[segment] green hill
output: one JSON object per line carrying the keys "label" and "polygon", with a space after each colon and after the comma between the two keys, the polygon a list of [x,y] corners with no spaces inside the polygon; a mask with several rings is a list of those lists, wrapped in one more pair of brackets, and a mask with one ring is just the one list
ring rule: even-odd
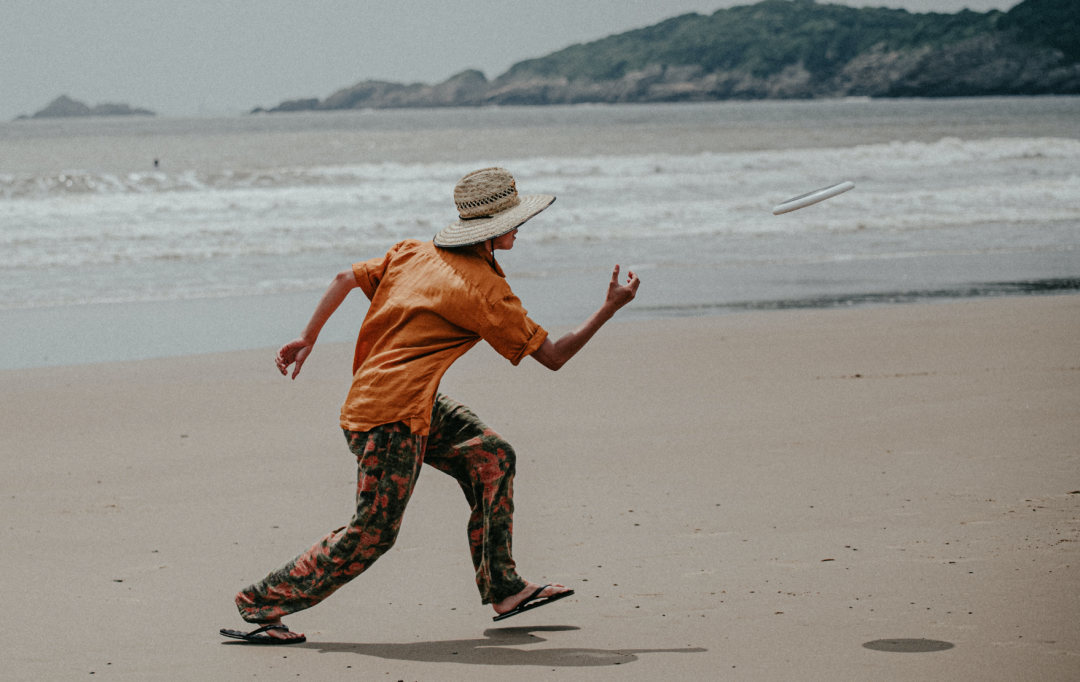
{"label": "green hill", "polygon": [[1026,0],[1009,11],[999,25],[1002,30],[1013,32],[1019,41],[1038,47],[1045,47],[1061,51],[1068,62],[1073,63],[1080,61],[1080,3],[1076,0]]}
{"label": "green hill", "polygon": [[323,99],[286,101],[271,111],[412,107],[692,101],[860,96],[881,97],[926,97],[1000,95],[1080,94],[1080,0],[1025,0],[1006,12],[915,13],[885,8],[859,8],[801,0],[763,0],[756,4],[720,9],[710,15],[686,14],[647,27],[568,47],[548,55],[520,62],[491,82],[479,71],[467,70],[438,85],[410,84],[364,81]]}
{"label": "green hill", "polygon": [[673,18],[655,25],[602,39],[591,43],[574,45],[544,57],[516,63],[502,78],[517,79],[525,76],[564,77],[569,79],[614,80],[652,65],[701,67],[705,72],[738,71],[757,77],[768,77],[791,65],[801,64],[817,79],[830,77],[851,60],[875,47],[889,51],[907,51],[923,47],[938,47],[997,31],[997,24],[1005,15],[1001,12],[978,13],[967,10],[954,14],[912,14],[904,10],[862,8],[816,3],[811,0],[764,0],[758,4],[722,9],[709,16],[690,14]]}

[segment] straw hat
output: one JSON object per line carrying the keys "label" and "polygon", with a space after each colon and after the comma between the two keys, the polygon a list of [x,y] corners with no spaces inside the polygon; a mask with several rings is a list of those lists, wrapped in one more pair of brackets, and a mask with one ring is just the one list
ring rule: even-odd
{"label": "straw hat", "polygon": [[514,177],[504,168],[491,167],[472,172],[461,179],[455,187],[454,197],[460,218],[434,236],[434,245],[442,247],[457,247],[475,244],[498,237],[513,230],[555,202],[555,196],[539,195],[518,196]]}

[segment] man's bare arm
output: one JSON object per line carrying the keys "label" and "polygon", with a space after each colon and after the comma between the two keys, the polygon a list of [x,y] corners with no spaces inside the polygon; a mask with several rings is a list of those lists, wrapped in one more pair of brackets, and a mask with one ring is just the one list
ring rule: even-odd
{"label": "man's bare arm", "polygon": [[349,269],[341,272],[337,275],[321,298],[311,318],[299,338],[282,346],[276,357],[276,364],[282,375],[288,376],[288,366],[295,363],[292,379],[297,377],[304,362],[310,353],[324,325],[348,295],[350,291],[358,286],[353,271]]}
{"label": "man's bare arm", "polygon": [[550,370],[556,371],[572,358],[615,313],[635,297],[640,281],[633,272],[629,270],[627,285],[620,285],[618,280],[620,267],[616,264],[608,289],[604,304],[580,326],[554,342],[548,338],[531,356]]}

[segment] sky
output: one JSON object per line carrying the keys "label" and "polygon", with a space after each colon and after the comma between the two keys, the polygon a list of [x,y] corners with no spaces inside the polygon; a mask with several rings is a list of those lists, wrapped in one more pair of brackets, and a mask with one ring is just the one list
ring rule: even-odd
{"label": "sky", "polygon": [[[753,0],[547,0],[529,3],[505,0],[203,0],[0,0],[0,121],[35,112],[63,93],[91,105],[107,102],[125,103],[173,116],[236,114],[289,99],[324,96],[365,79],[435,83],[473,67],[494,78],[514,63],[689,12],[707,13]],[[841,4],[903,8],[913,12],[1007,9],[1019,0],[833,0]]]}

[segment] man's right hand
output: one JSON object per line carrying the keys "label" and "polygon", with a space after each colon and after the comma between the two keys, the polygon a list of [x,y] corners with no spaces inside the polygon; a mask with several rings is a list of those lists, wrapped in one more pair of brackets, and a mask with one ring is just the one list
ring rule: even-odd
{"label": "man's right hand", "polygon": [[299,373],[304,362],[312,350],[314,343],[300,338],[281,346],[276,356],[276,365],[283,376],[287,376],[289,366],[295,363],[292,379],[295,379]]}

